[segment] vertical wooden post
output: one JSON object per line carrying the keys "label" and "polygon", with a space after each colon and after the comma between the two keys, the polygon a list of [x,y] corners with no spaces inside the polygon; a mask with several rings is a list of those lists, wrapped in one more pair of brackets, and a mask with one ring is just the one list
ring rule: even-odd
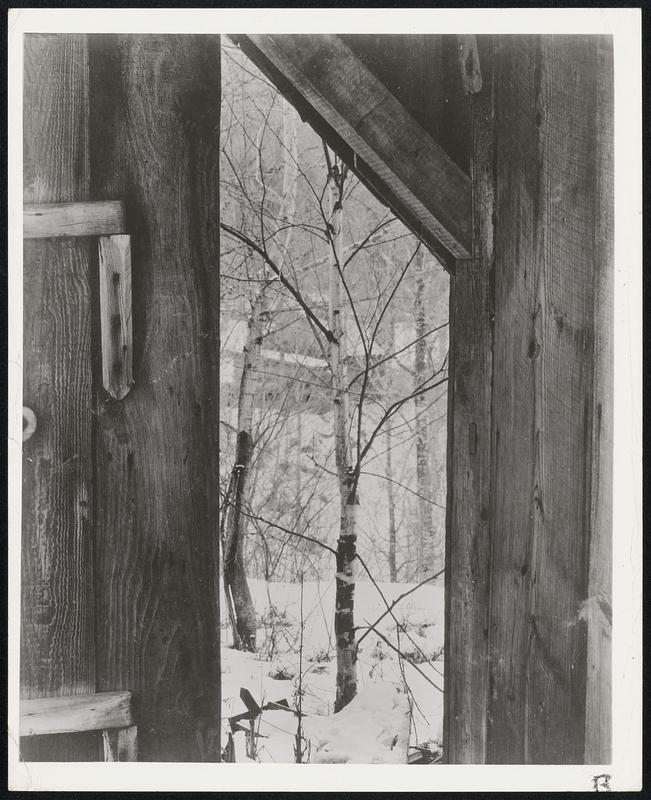
{"label": "vertical wooden post", "polygon": [[91,167],[93,199],[124,199],[131,240],[133,303],[133,359],[136,382],[128,395],[118,402],[100,389],[96,411],[97,519],[98,675],[98,691],[131,688],[138,704],[138,759],[145,761],[219,760],[218,477],[218,337],[220,52],[218,36],[184,35],[108,36],[90,38],[91,132]]}
{"label": "vertical wooden post", "polygon": [[[96,267],[96,243],[84,239],[51,241],[44,239],[24,242],[24,403],[36,414],[36,431],[23,445],[22,483],[21,697],[26,698],[89,693],[95,691],[95,659],[93,620],[91,409],[91,305],[89,272]],[[29,203],[60,203],[88,199],[89,186],[87,146],[88,62],[85,35],[29,34],[25,38],[24,127],[24,202]],[[21,741],[21,752],[27,760],[91,760],[98,757],[98,743],[91,733]]]}
{"label": "vertical wooden post", "polygon": [[473,189],[473,260],[457,262],[455,272],[450,281],[450,378],[448,388],[448,492],[446,522],[446,637],[444,719],[445,756],[448,763],[483,763],[486,758],[488,683],[488,643],[491,549],[491,474],[492,428],[491,400],[493,323],[492,273],[493,269],[494,153],[493,37],[481,37],[479,54],[484,88],[470,99],[472,131],[470,164]]}
{"label": "vertical wooden post", "polygon": [[588,655],[587,678],[585,753],[585,763],[607,764],[611,762],[612,645],[611,640],[612,607],[613,463],[613,362],[614,303],[613,292],[614,273],[613,230],[613,106],[614,98],[612,41],[603,37],[597,43],[597,93],[595,158],[597,166],[595,177],[595,242],[594,249],[595,269],[594,318],[595,322],[592,433],[592,487],[588,591],[588,598],[582,609],[587,625],[587,643]]}
{"label": "vertical wooden post", "polygon": [[568,37],[497,37],[492,68],[483,38],[479,43],[483,90],[473,98],[473,262],[457,264],[451,308],[452,364],[448,595],[446,745],[450,760],[501,763],[582,763],[604,753],[610,730],[608,612],[610,587],[609,453],[611,362],[608,343],[611,323],[608,296],[612,272],[610,221],[612,198],[610,146],[612,140],[611,59],[607,43],[595,36]]}

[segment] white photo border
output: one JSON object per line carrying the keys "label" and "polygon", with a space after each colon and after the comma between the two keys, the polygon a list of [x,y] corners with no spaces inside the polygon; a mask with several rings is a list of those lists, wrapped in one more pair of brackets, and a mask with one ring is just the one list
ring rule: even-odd
{"label": "white photo border", "polygon": [[[277,9],[38,9],[10,9],[8,20],[8,177],[9,181],[8,396],[9,615],[8,748],[9,788],[13,790],[294,791],[584,791],[594,789],[593,778],[601,773],[609,775],[611,790],[640,790],[642,783],[642,70],[640,9]],[[387,765],[275,765],[148,763],[24,763],[18,756],[19,643],[22,374],[22,115],[23,35],[28,32],[236,33],[271,32],[366,33],[427,33],[573,33],[613,35],[614,44],[615,98],[615,297],[614,483],[613,640],[613,760],[611,765],[568,766],[438,765],[435,771]]]}

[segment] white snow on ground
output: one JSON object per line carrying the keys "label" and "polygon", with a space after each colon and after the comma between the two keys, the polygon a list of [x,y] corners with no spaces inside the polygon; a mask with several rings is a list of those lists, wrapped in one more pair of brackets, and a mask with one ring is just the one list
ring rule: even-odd
{"label": "white snow on ground", "polygon": [[314,716],[304,719],[304,733],[310,744],[310,763],[406,763],[409,740],[410,722],[408,696],[391,683],[366,686],[345,708],[331,717]]}
{"label": "white snow on ground", "polygon": [[[339,713],[333,716],[336,666],[334,642],[334,577],[331,582],[305,582],[303,589],[303,642],[302,669],[298,669],[301,629],[300,584],[249,581],[259,621],[257,654],[241,653],[230,648],[230,633],[225,614],[222,620],[222,715],[225,741],[229,729],[228,718],[246,710],[239,693],[246,687],[261,706],[268,702],[286,699],[291,707],[296,708],[300,675],[304,736],[309,742],[310,763],[405,763],[407,745],[442,739],[444,606],[442,583],[426,584],[398,602],[375,626],[389,644],[372,631],[362,641],[358,657],[358,697]],[[259,735],[255,761],[293,763],[297,717],[289,711],[267,710],[258,717],[254,726]],[[355,597],[355,621],[358,626],[376,622],[396,598],[413,588],[413,584],[379,584],[384,601],[374,584],[357,582]],[[244,732],[234,734],[237,762],[247,761]],[[399,659],[392,646],[407,654],[414,663]]]}

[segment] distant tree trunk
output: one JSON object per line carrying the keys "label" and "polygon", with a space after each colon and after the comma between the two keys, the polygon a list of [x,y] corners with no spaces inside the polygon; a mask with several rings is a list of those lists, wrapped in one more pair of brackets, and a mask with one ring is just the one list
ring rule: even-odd
{"label": "distant tree trunk", "polygon": [[396,534],[395,511],[395,500],[392,480],[393,478],[392,455],[392,444],[390,432],[387,430],[385,435],[386,437],[386,463],[385,468],[387,480],[388,520],[389,520],[388,533],[388,554],[389,576],[390,582],[397,582],[396,551]]}
{"label": "distant tree trunk", "polygon": [[[414,397],[416,417],[416,480],[418,496],[417,535],[416,540],[418,544],[418,562],[417,577],[424,577],[436,568],[436,543],[431,499],[432,491],[432,475],[430,461],[430,433],[428,424],[427,397],[424,393]],[[421,385],[428,375],[428,354],[427,341],[424,337],[427,331],[426,287],[424,254],[421,248],[415,258],[416,275],[414,297],[414,313],[416,325],[415,362],[415,387]]]}
{"label": "distant tree trunk", "polygon": [[344,327],[342,315],[341,293],[342,289],[338,266],[341,262],[343,175],[335,161],[329,165],[330,231],[333,250],[330,263],[329,300],[329,326],[332,336],[329,346],[329,358],[332,375],[333,401],[333,423],[335,446],[335,455],[340,497],[340,527],[337,545],[336,567],[335,628],[337,663],[335,712],[339,711],[353,699],[357,690],[356,669],[356,651],[354,617],[355,571],[358,499],[353,487],[348,430],[349,418],[349,399],[344,347]]}
{"label": "distant tree trunk", "polygon": [[[303,492],[302,481],[301,458],[302,443],[302,414],[298,412],[296,418],[296,436],[295,459],[295,485],[294,518],[294,529],[298,529],[301,518],[305,510],[302,505],[302,496]],[[292,580],[295,580],[302,568],[302,562],[299,564],[296,557],[299,548],[293,548],[295,563]]]}
{"label": "distant tree trunk", "polygon": [[225,591],[231,595],[235,615],[236,629],[233,636],[235,648],[252,651],[256,650],[256,625],[255,612],[248,584],[244,560],[246,517],[241,511],[248,497],[249,469],[253,455],[254,443],[252,427],[253,410],[258,383],[257,376],[263,332],[267,317],[265,293],[264,287],[255,300],[249,321],[247,340],[244,347],[244,361],[239,391],[236,453],[232,476],[230,503],[227,512],[226,536],[224,558],[224,577]]}
{"label": "distant tree trunk", "polygon": [[[388,561],[390,582],[397,582],[396,547],[395,496],[393,479],[392,437],[388,428],[385,433],[386,441],[386,458],[385,465],[388,508]],[[389,309],[387,313],[387,323],[389,331],[387,345],[387,352],[392,353],[396,350],[395,339],[395,320],[393,310]]]}
{"label": "distant tree trunk", "polygon": [[[236,648],[252,651],[256,650],[256,619],[245,566],[246,516],[241,512],[249,496],[249,469],[253,454],[253,410],[258,389],[257,370],[259,365],[261,346],[269,319],[267,289],[272,284],[271,279],[260,291],[253,304],[244,352],[244,361],[239,394],[236,457],[232,477],[232,485],[224,557],[224,582],[226,592],[230,592],[236,619],[236,627],[233,638]],[[282,99],[282,130],[281,134],[283,166],[281,190],[279,196],[277,217],[291,223],[294,219],[296,210],[297,152],[297,132],[296,115],[289,103]],[[274,236],[269,242],[269,250],[282,267],[293,233],[292,224],[287,227],[282,243]],[[262,139],[266,128],[262,125],[257,143],[260,172],[262,176]],[[266,264],[263,273],[269,278]]]}

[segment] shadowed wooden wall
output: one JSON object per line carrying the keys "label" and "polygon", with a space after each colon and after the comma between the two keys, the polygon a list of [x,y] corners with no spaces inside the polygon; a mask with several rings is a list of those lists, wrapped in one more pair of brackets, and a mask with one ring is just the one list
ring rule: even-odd
{"label": "shadowed wooden wall", "polygon": [[93,102],[90,131],[91,189],[96,199],[122,198],[132,239],[134,374],[136,384],[124,400],[117,403],[101,392],[96,401],[97,528],[98,598],[98,691],[129,688],[136,692],[140,760],[215,760],[218,735],[219,666],[217,600],[217,537],[218,303],[219,133],[220,85],[218,36],[94,36],[91,41],[90,89]]}
{"label": "shadowed wooden wall", "polygon": [[[218,398],[218,268],[220,56],[217,36],[27,36],[25,115],[25,202],[119,200],[125,203],[127,232],[131,237],[134,385],[123,400],[114,400],[101,387],[96,240],[42,240],[25,244],[25,404],[34,409],[40,426],[24,448],[22,686],[24,697],[116,690],[133,691],[141,760],[217,761],[219,752],[219,665],[217,516]],[[84,760],[97,757],[96,746],[56,737],[31,741],[26,757]]]}
{"label": "shadowed wooden wall", "polygon": [[[23,403],[36,414],[37,430],[23,445],[22,482],[21,677],[22,698],[94,692],[95,683],[92,419],[91,314],[92,272],[98,268],[95,250],[88,239],[43,239],[24,242],[24,306]],[[24,201],[29,204],[89,200],[88,115],[88,50],[85,36],[34,35],[26,36],[24,88]],[[95,734],[72,735],[20,741],[24,758],[40,760],[87,760],[99,757],[99,742]]]}
{"label": "shadowed wooden wall", "polygon": [[450,762],[531,763],[607,763],[610,759],[610,605],[611,601],[612,363],[612,53],[610,40],[599,37],[517,37],[479,37],[483,89],[472,98],[474,259],[458,263],[451,287],[451,367],[450,404],[445,738]]}

